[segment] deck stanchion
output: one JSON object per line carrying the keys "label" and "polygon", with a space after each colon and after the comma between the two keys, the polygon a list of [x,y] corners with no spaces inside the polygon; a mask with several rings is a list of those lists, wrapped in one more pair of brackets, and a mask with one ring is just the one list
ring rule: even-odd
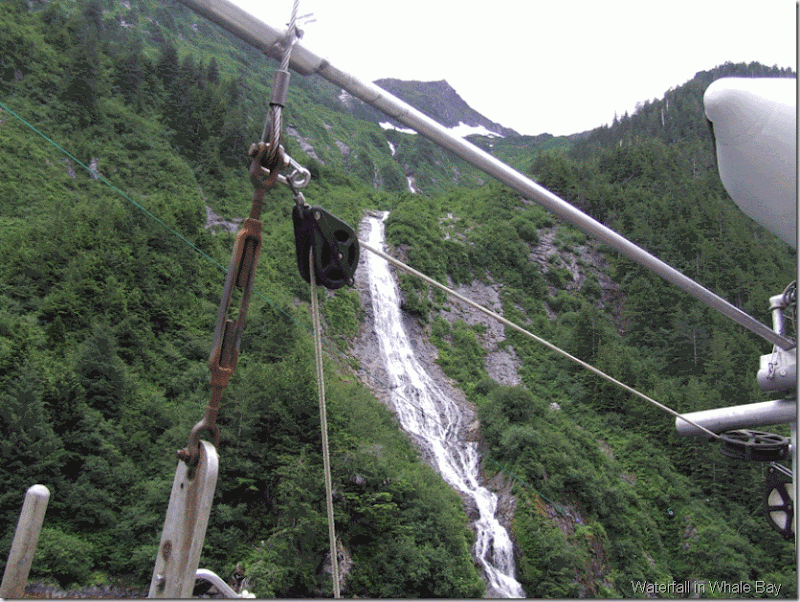
{"label": "deck stanchion", "polygon": [[27,491],[11,548],[0,588],[0,598],[22,598],[41,530],[50,494],[47,487],[39,483],[30,487]]}
{"label": "deck stanchion", "polygon": [[192,595],[213,499],[218,473],[219,461],[216,450],[211,443],[201,439],[198,464],[192,469],[182,459],[178,464],[168,507],[148,596],[152,598],[188,598]]}

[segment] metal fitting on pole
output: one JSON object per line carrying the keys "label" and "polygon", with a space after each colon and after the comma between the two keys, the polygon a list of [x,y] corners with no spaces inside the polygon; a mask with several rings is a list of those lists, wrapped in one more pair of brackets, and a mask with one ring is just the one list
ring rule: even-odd
{"label": "metal fitting on pole", "polygon": [[284,107],[286,103],[290,78],[290,71],[278,70],[275,74],[269,104]]}

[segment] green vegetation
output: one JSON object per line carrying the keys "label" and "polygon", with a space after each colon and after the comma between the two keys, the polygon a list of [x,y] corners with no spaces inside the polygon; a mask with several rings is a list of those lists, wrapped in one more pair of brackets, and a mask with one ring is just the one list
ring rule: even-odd
{"label": "green vegetation", "polygon": [[[0,111],[0,200],[0,430],[1,434],[0,556],[7,555],[24,492],[32,483],[46,483],[52,494],[31,578],[67,586],[116,583],[148,587],[179,450],[208,400],[208,352],[233,236],[204,229],[206,203],[229,218],[246,214],[252,194],[245,151],[262,126],[246,114],[264,115],[264,84],[248,84],[237,74],[251,62],[268,67],[266,59],[210,30],[206,39],[224,50],[211,55],[189,50],[180,38],[194,19],[189,12],[146,1],[130,11],[118,3],[92,1],[66,6],[54,1],[39,11],[28,11],[27,3],[5,2],[0,10],[0,101],[73,154],[68,158],[6,111]],[[258,596],[296,597],[332,594],[324,563],[328,549],[316,387],[307,312],[293,301],[310,299],[294,262],[290,192],[279,187],[270,196],[263,217],[265,237],[239,365],[224,395],[219,419],[221,468],[202,564],[226,577],[239,561]],[[327,362],[327,396],[338,538],[352,560],[345,592],[362,597],[479,597],[485,589],[470,556],[471,536],[459,497],[425,464],[384,407],[333,362]],[[314,169],[314,181],[305,194],[354,224],[365,207],[387,206],[393,197],[360,183],[372,165],[344,169],[312,162],[291,147],[288,151]],[[328,333],[343,350],[363,319],[357,292],[341,290],[323,301]],[[305,91],[292,88],[291,111],[311,105]],[[90,175],[78,162],[90,167],[128,195],[127,199]],[[334,134],[350,125],[330,118]]]}
{"label": "green vegetation", "polygon": [[[0,102],[72,153],[68,158],[5,110],[0,110],[0,522],[0,558],[7,555],[25,489],[46,483],[52,494],[31,578],[61,584],[149,583],[176,460],[207,400],[207,356],[233,236],[204,229],[205,206],[230,219],[248,214],[251,196],[245,148],[261,134],[274,64],[183,8],[156,0],[126,4],[104,0],[34,4],[12,0],[0,7]],[[427,326],[444,372],[460,384],[479,412],[487,477],[503,469],[514,485],[518,577],[530,597],[634,596],[632,581],[764,580],[782,584],[781,596],[797,597],[794,550],[759,517],[763,468],[722,459],[712,444],[676,437],[672,419],[512,331],[501,345],[519,357],[522,387],[500,387],[485,370],[484,330],[439,315],[447,300],[418,279],[401,276],[405,310]],[[366,209],[391,210],[386,236],[412,266],[440,280],[499,284],[504,315],[681,412],[763,399],[752,375],[768,345],[497,184],[486,184],[422,138],[391,132],[342,112],[337,90],[317,78],[294,77],[287,106],[287,152],[313,171],[306,197],[354,225]],[[291,220],[291,195],[280,187],[271,193],[263,215],[265,236],[240,361],[220,407],[221,469],[202,564],[226,577],[240,561],[259,597],[331,596],[318,412],[307,304],[310,292],[296,271]],[[758,65],[724,65],[668,92],[665,98],[577,139],[541,137],[494,140],[492,150],[577,206],[766,322],[768,298],[793,279],[797,254],[743,216],[727,198],[717,176],[698,101],[707,83],[724,74],[777,74]],[[460,498],[425,464],[388,411],[347,371],[346,353],[364,318],[356,291],[320,294],[332,356],[326,363],[336,530],[352,563],[344,593],[361,597],[480,597],[485,589],[469,553],[473,537]],[[576,253],[579,246],[603,257],[615,286]],[[402,164],[415,165],[417,183],[434,198],[408,194]],[[540,262],[534,252],[551,239],[556,251]],[[79,165],[89,167],[128,196],[122,197]]]}

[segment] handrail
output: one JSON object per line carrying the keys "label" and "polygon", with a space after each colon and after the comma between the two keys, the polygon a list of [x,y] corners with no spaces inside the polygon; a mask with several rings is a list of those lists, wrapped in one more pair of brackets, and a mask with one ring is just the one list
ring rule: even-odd
{"label": "handrail", "polygon": [[[290,65],[294,70],[303,75],[317,74],[460,157],[473,166],[490,175],[528,199],[536,202],[584,232],[613,248],[628,258],[654,272],[702,302],[719,311],[737,323],[786,351],[797,346],[793,340],[775,332],[770,328],[614,231],[600,223],[521,173],[462,138],[456,136],[446,128],[409,105],[372,83],[365,82],[331,65],[328,60],[318,56],[298,43],[293,48]],[[226,0],[178,0],[184,5],[246,42],[274,58],[279,58],[282,52],[280,43],[285,35]]]}

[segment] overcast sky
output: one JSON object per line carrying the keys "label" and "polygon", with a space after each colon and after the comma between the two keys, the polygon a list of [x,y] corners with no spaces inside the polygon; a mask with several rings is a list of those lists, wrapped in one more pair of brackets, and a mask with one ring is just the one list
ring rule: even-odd
{"label": "overcast sky", "polygon": [[[302,44],[341,69],[367,81],[388,77],[426,81],[446,79],[470,106],[494,121],[525,134],[567,135],[591,129],[612,121],[615,113],[633,112],[636,103],[662,97],[665,92],[686,82],[697,72],[727,62],[758,62],[797,69],[797,6],[794,0],[672,0],[665,2],[633,0],[492,0],[483,3],[455,0],[300,0],[300,15],[312,12],[316,21],[306,25]],[[230,0],[275,28],[284,29],[291,13],[292,0]]]}

